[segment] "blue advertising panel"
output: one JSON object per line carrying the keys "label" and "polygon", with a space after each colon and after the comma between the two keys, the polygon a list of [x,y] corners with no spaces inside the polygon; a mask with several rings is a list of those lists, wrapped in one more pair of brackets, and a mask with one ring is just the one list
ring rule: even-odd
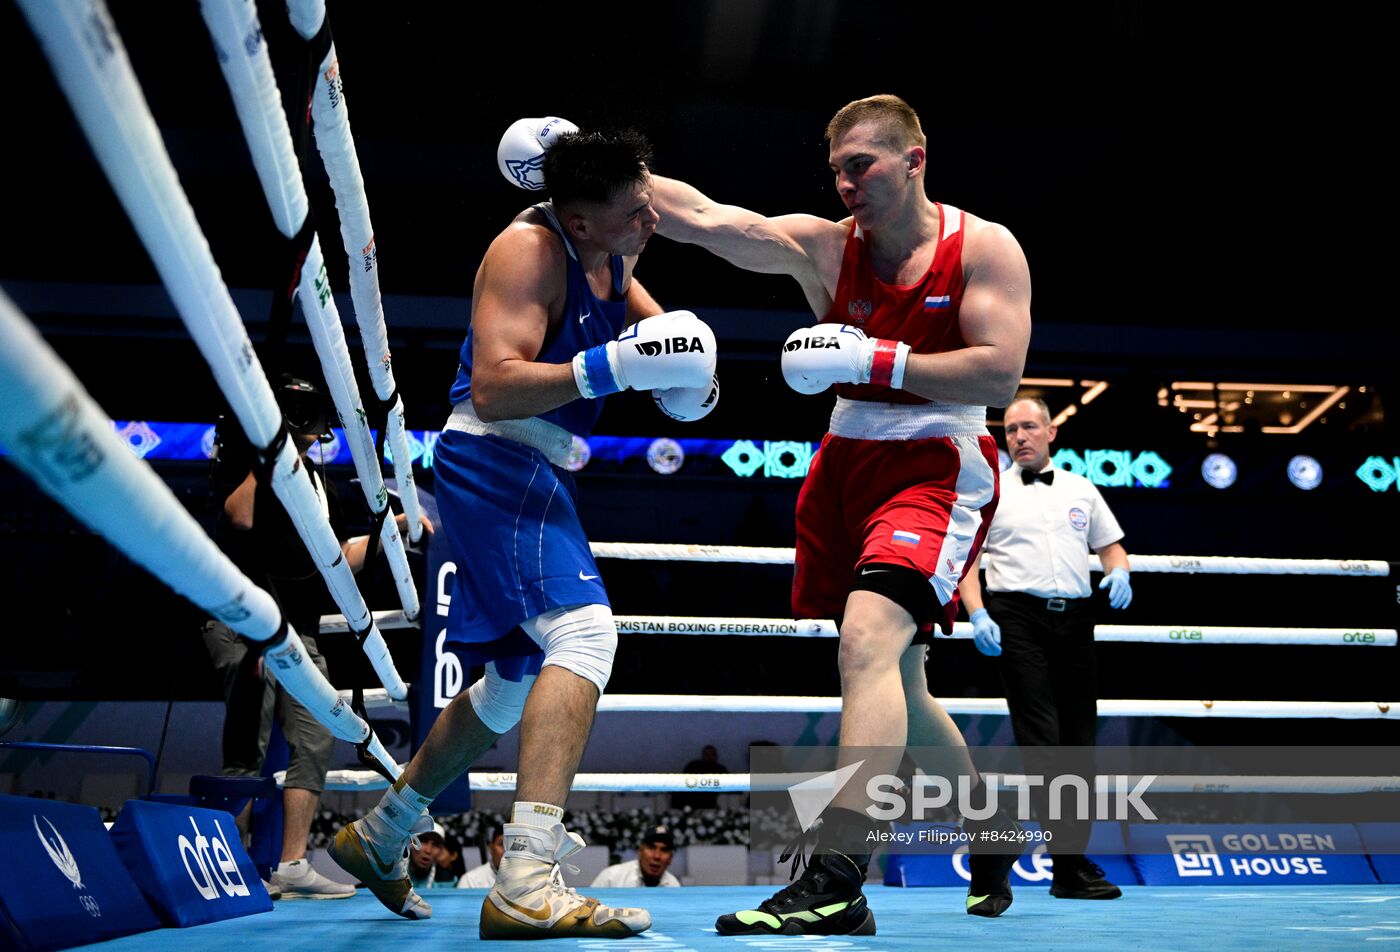
{"label": "blue advertising panel", "polygon": [[1136,824],[1129,826],[1128,849],[1144,885],[1240,884],[1261,885],[1374,884],[1377,880],[1363,851],[1357,828],[1350,824],[1303,825],[1281,824],[1238,825],[1220,824],[1180,825]]}
{"label": "blue advertising panel", "polygon": [[184,927],[272,910],[271,900],[241,842],[233,817],[225,811],[133,800],[126,803],[110,833],[120,859],[164,923]]}
{"label": "blue advertising panel", "polygon": [[[439,530],[430,537],[427,550],[425,584],[422,599],[422,641],[420,667],[411,689],[410,702],[415,751],[421,746],[436,719],[451,700],[469,686],[470,668],[447,640],[448,614],[457,570],[445,532]],[[436,814],[462,812],[471,808],[471,798],[468,775],[464,773],[436,797],[431,811]]]}
{"label": "blue advertising panel", "polygon": [[44,950],[66,948],[159,928],[161,924],[118,859],[117,853],[96,809],[86,806],[32,798],[0,796],[0,912],[7,921],[4,937],[22,949]]}

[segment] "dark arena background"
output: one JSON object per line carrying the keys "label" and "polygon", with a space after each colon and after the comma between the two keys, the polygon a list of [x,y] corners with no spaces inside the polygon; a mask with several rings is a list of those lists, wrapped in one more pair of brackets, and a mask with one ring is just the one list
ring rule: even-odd
{"label": "dark arena background", "polygon": [[[1022,391],[1044,398],[1059,424],[1057,464],[1090,475],[1119,519],[1130,555],[1180,556],[1186,571],[1134,571],[1132,607],[1098,620],[1181,632],[1164,643],[1099,642],[1099,697],[1109,699],[1368,703],[1383,712],[1343,719],[1298,713],[1246,718],[1099,717],[1101,742],[1395,747],[1400,489],[1400,338],[1391,294],[1393,197],[1381,28],[1338,11],[1190,9],[1162,2],[1063,4],[822,0],[709,0],[537,7],[329,0],[329,12],[371,217],[390,345],[423,492],[432,493],[431,446],[446,419],[477,266],[491,239],[534,197],[508,184],[495,167],[499,136],[518,117],[560,115],[584,127],[635,126],[653,142],[655,172],[689,181],[717,200],[763,212],[845,217],[827,165],[826,120],[848,100],[889,91],[918,109],[929,140],[928,195],[1009,227],[1031,264],[1033,332]],[[197,520],[212,530],[217,506],[200,438],[228,409],[74,118],[19,7],[0,0],[0,88],[5,90],[0,168],[0,284]],[[1,740],[134,745],[158,754],[157,790],[183,794],[191,775],[219,773],[220,688],[199,632],[205,614],[138,568],[7,464],[0,464]],[[795,281],[740,271],[698,249],[654,237],[635,272],[664,307],[693,309],[718,335],[721,402],[702,422],[675,423],[638,392],[609,399],[578,482],[583,525],[592,541],[792,547],[796,493],[830,416],[832,395],[802,396],[784,385],[777,356],[788,333],[813,321]],[[263,350],[274,295],[288,269],[197,3],[111,0],[108,5],[185,191],[267,370],[321,379],[305,322],[294,314],[285,351]],[[624,632],[608,694],[839,696],[836,638]],[[582,771],[678,772],[709,743],[732,772],[747,771],[749,743],[835,743],[836,714],[717,713],[599,715]],[[791,565],[601,559],[599,565],[618,615],[790,618]],[[1272,894],[1234,934],[1205,938],[1221,948],[1348,947],[1395,930],[1395,869],[1369,889]],[[1167,948],[1208,891],[1223,917],[1239,910],[1225,888],[1140,886],[1131,924],[1095,907],[1092,929],[1035,894],[1026,905],[1083,948]],[[0,794],[81,802],[113,812],[147,788],[120,760],[0,749]],[[350,297],[334,197],[313,143],[301,166],[363,394],[373,398]],[[940,698],[1003,698],[996,663],[957,637],[930,649],[929,685]],[[929,934],[988,943],[949,892],[928,927],[910,899],[856,946],[900,949]],[[1188,570],[1202,556],[1390,563],[1390,574],[1218,574]],[[1347,629],[1357,637],[1334,644],[1189,643],[1209,626]],[[295,43],[282,2],[256,4],[283,95],[298,87]],[[335,948],[386,924],[364,894],[345,918],[321,911],[305,942]],[[380,686],[348,634],[319,638],[336,688]],[[666,793],[580,794],[576,810],[680,817]],[[385,629],[399,671],[423,691],[422,631]],[[325,466],[358,533],[370,523],[345,454]],[[316,836],[373,805],[379,794],[327,793]],[[669,949],[717,942],[704,915],[691,933],[652,908]],[[282,902],[271,915],[236,921],[239,941],[272,942],[268,922],[312,914]],[[1005,716],[957,714],[971,740],[1011,744]],[[383,561],[359,578],[372,610],[399,607]],[[1369,933],[1333,931],[1327,896],[1355,898]],[[384,732],[406,761],[415,729],[407,714],[387,712]],[[452,934],[475,942],[475,906],[445,904]],[[1268,909],[1295,904],[1313,932],[1281,933]],[[678,440],[686,457],[675,472],[659,473],[647,454],[675,457],[658,439]],[[512,772],[516,742],[507,736],[482,766]],[[433,619],[439,592],[413,553],[426,616]],[[613,827],[598,826],[614,857],[636,847]],[[511,798],[482,793],[477,810],[500,814]],[[770,887],[752,866],[734,885]],[[1203,935],[1221,925],[1209,915],[1188,925]],[[720,806],[736,814],[746,798],[722,793]],[[988,428],[1003,446],[999,409],[991,409]],[[692,855],[690,881],[711,884]],[[343,743],[334,766],[354,766]]]}

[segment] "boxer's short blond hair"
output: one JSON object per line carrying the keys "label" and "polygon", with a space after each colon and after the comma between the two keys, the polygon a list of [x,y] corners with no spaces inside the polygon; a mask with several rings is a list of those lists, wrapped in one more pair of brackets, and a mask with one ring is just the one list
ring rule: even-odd
{"label": "boxer's short blond hair", "polygon": [[874,121],[880,124],[881,130],[897,150],[914,146],[927,147],[927,140],[915,110],[899,97],[891,94],[882,94],[850,102],[844,106],[833,116],[825,131],[825,139],[833,141],[860,123]]}

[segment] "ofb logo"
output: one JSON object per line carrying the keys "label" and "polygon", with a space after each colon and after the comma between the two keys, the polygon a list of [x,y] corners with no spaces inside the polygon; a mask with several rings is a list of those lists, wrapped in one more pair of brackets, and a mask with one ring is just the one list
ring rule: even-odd
{"label": "ofb logo", "polygon": [[1223,875],[1222,865],[1214,845],[1212,837],[1206,834],[1176,834],[1167,836],[1167,843],[1172,853],[1177,873],[1180,877],[1213,877]]}
{"label": "ofb logo", "polygon": [[100,905],[83,884],[78,864],[62,835],[47,817],[42,818],[51,833],[52,837],[45,834],[39,823],[40,817],[35,814],[33,821],[36,832],[42,845],[59,872],[80,892],[78,899],[79,903],[89,915],[95,918],[101,916]]}

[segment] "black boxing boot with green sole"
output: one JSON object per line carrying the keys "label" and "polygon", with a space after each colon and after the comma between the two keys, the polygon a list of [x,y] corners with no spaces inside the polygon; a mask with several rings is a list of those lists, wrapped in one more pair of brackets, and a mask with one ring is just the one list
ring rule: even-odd
{"label": "black boxing boot with green sole", "polygon": [[716,929],[722,935],[780,934],[785,935],[873,935],[876,931],[875,919],[860,888],[867,871],[842,853],[828,853],[812,857],[801,877],[755,908],[721,916],[716,922]]}
{"label": "black boxing boot with green sole", "polygon": [[[871,857],[868,846],[870,832],[882,826],[857,811],[831,807],[810,829],[798,835],[778,858],[780,863],[792,858],[792,877],[805,865],[801,877],[755,908],[719,917],[715,925],[721,935],[781,934],[786,935],[874,935],[877,927],[862,890]],[[817,845],[817,853],[809,859],[804,855],[809,844]]]}
{"label": "black boxing boot with green sole", "polygon": [[990,918],[1000,916],[1012,904],[1013,898],[1010,883],[1010,872],[1019,855],[1018,844],[1025,845],[1019,838],[1022,828],[1015,818],[1004,810],[999,810],[986,820],[964,819],[963,831],[969,838],[969,867],[971,879],[965,905],[967,914]]}

